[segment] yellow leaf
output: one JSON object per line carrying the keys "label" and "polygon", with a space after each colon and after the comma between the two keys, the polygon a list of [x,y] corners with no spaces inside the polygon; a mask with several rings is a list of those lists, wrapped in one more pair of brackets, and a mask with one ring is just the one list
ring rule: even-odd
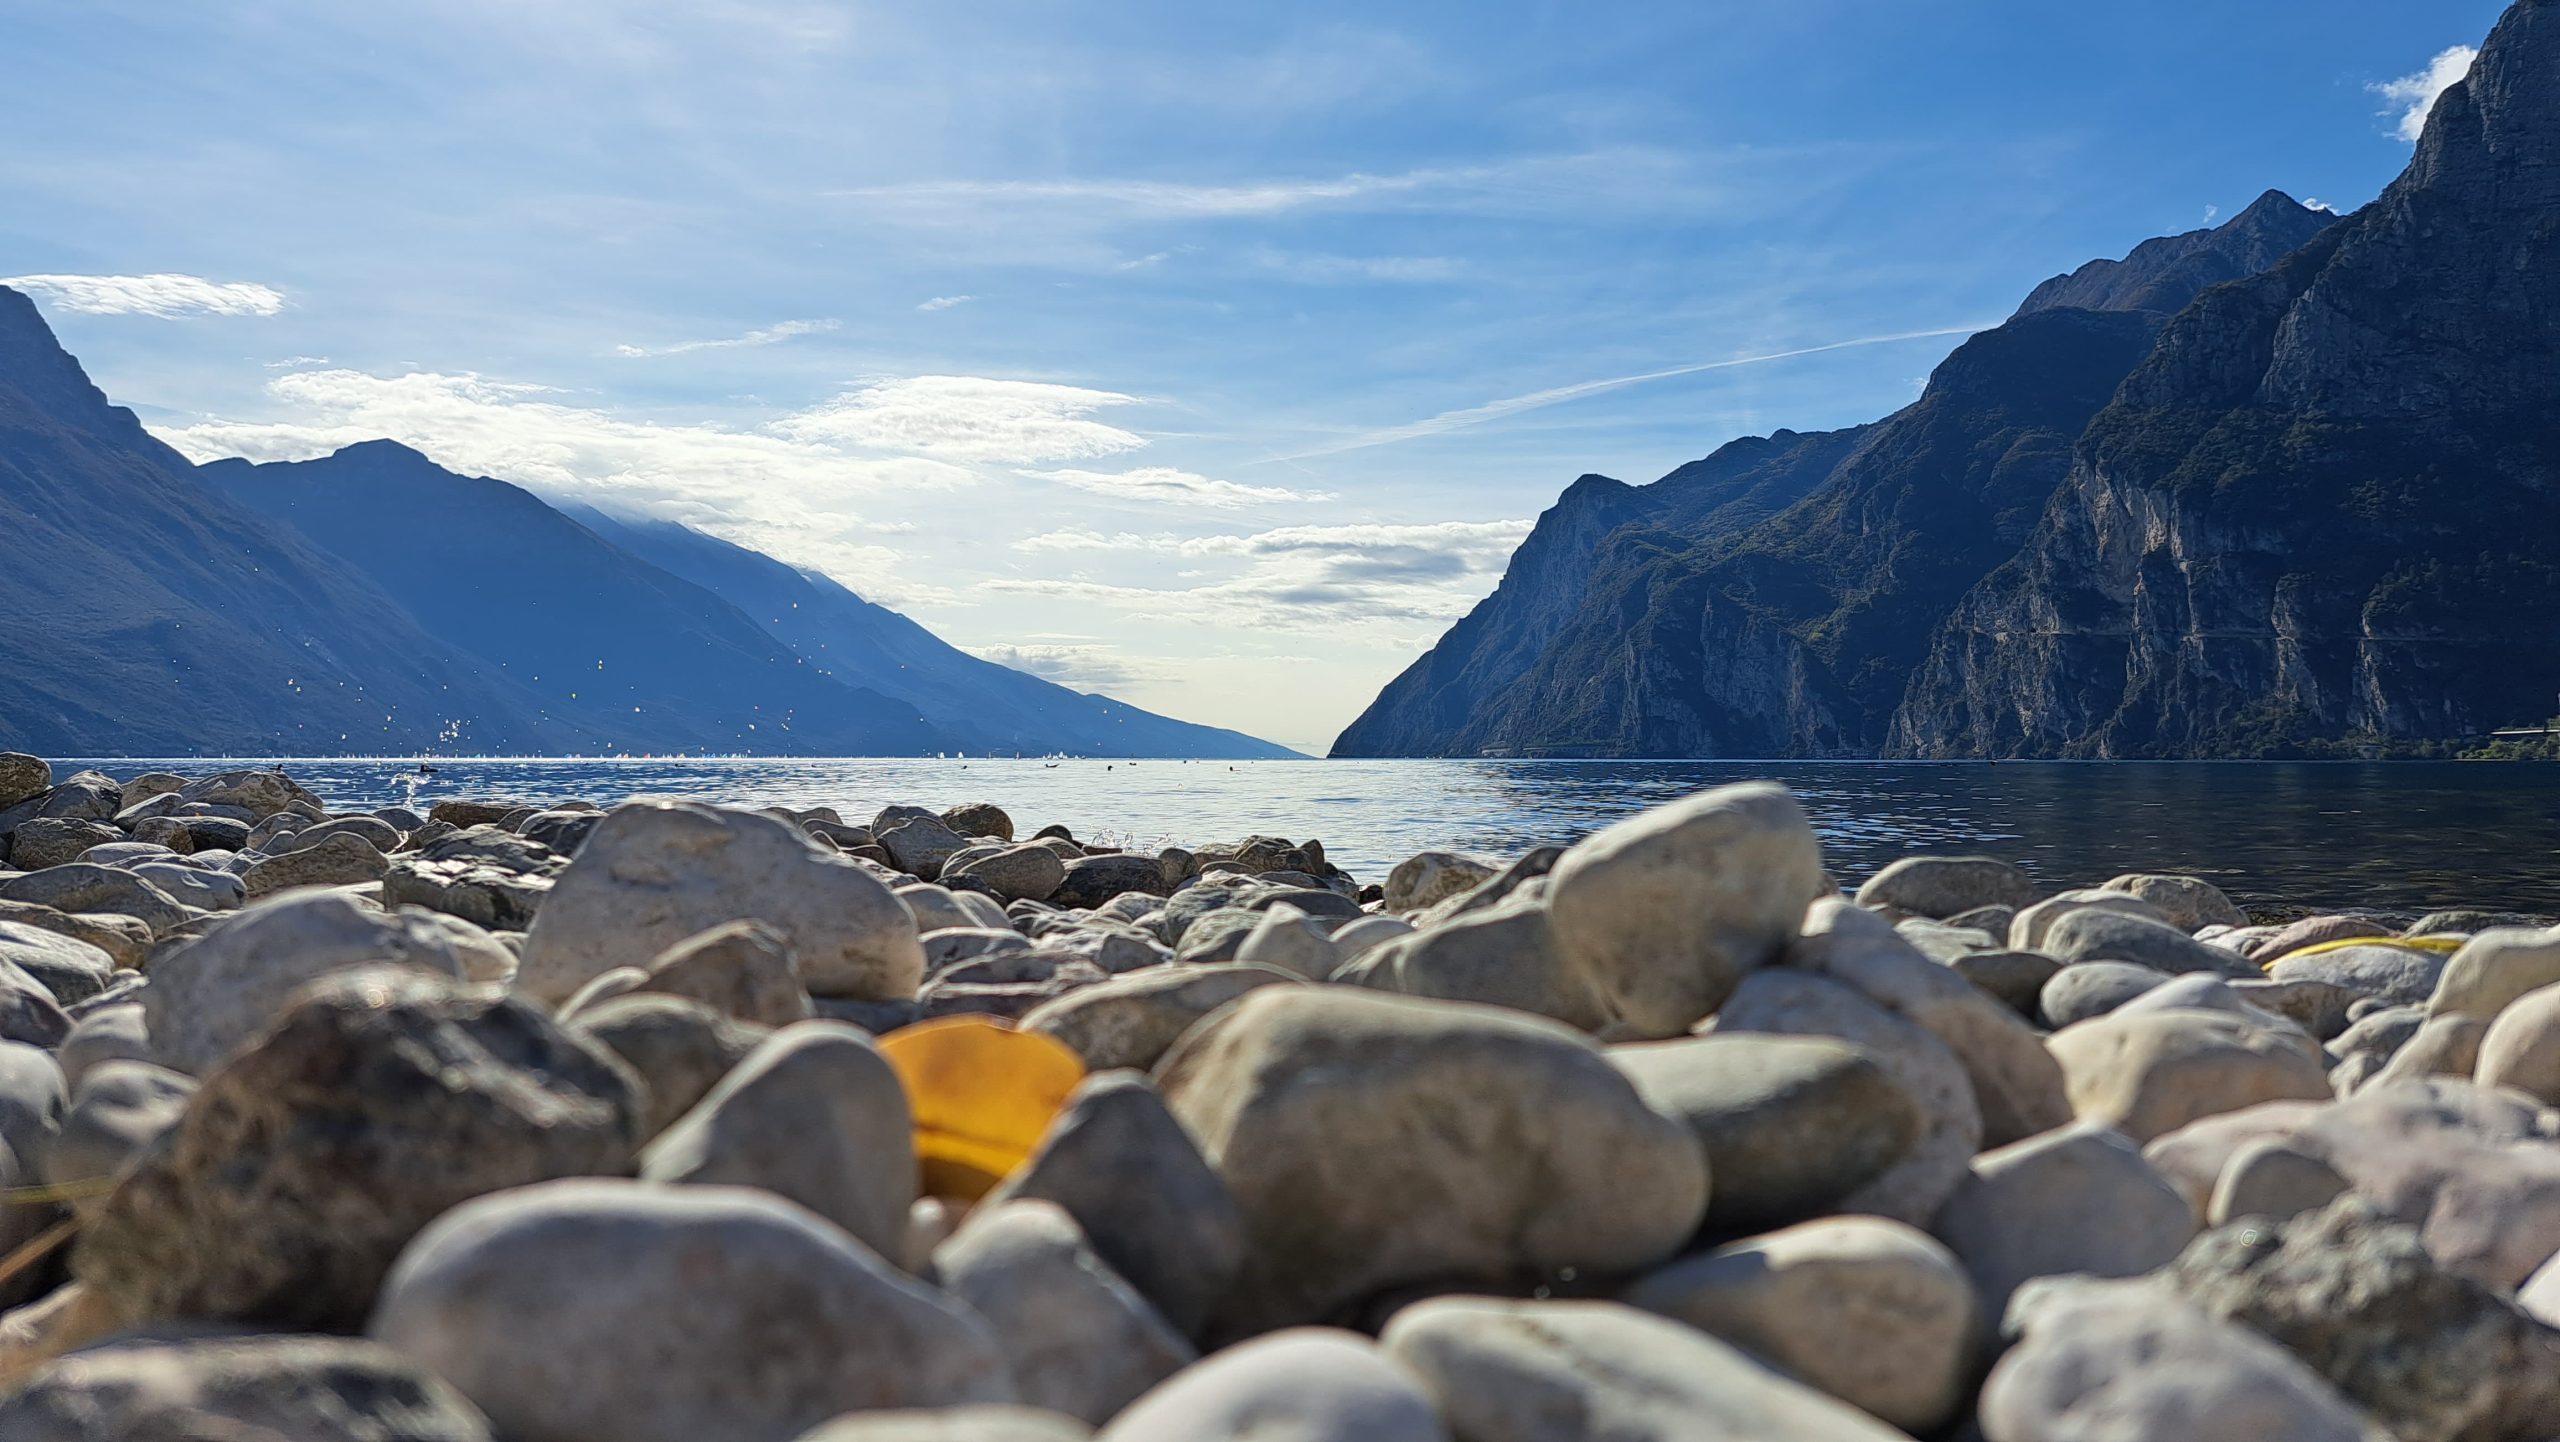
{"label": "yellow leaf", "polygon": [[1085,1071],[1076,1052],[1051,1038],[977,1015],[940,1018],[901,1029],[881,1039],[880,1048],[906,1087],[914,1124],[924,1194],[976,1201],[1029,1157]]}

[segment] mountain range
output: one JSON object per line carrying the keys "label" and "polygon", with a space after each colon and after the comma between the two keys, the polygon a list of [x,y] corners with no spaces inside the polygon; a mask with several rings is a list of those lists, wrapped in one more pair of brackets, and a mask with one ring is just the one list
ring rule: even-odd
{"label": "mountain range", "polygon": [[1335,755],[2126,757],[2431,754],[2485,729],[2549,716],[2559,689],[2560,364],[2560,0],[2520,0],[2433,113],[2409,169],[2376,202],[2344,220],[2271,192],[2221,227],[2158,240],[2039,285],[2009,321],[1960,345],[1903,412],[1850,431],[1742,439],[1645,487],[1584,475],[1537,521],[1495,592],[1383,691],[1332,748]]}
{"label": "mountain range", "polygon": [[955,751],[1242,759],[1296,754],[1237,732],[1187,724],[982,660],[829,579],[674,523],[558,506],[504,480],[459,475],[392,441],[367,442],[306,462],[190,464],[97,390],[24,295],[0,286],[0,748],[51,754],[693,753],[898,756]]}

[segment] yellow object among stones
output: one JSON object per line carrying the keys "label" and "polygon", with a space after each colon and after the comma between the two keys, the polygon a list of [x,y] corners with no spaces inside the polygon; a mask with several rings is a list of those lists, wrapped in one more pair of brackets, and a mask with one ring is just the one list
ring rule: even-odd
{"label": "yellow object among stones", "polygon": [[903,1028],[882,1038],[878,1045],[905,1086],[913,1118],[923,1194],[975,1201],[1028,1159],[1086,1070],[1079,1055],[1055,1039],[973,1015],[938,1019]]}
{"label": "yellow object among stones", "polygon": [[2458,950],[2470,938],[2459,935],[2429,935],[2418,937],[2367,937],[2345,938],[2307,945],[2261,963],[2262,969],[2269,969],[2281,961],[2357,947],[2390,947],[2439,954],[2449,954]]}

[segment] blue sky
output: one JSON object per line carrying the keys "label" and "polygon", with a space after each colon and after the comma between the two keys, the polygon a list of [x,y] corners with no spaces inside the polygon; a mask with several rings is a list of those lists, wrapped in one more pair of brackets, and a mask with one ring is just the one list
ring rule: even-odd
{"label": "blue sky", "polygon": [[2237,210],[2269,186],[2351,210],[2406,163],[2403,123],[2497,19],[2490,0],[2201,0],[1595,4],[816,3],[812,0],[620,3],[4,0],[0,36],[0,275],[23,277],[106,390],[191,455],[299,456],[375,434],[556,494],[673,514],[831,573],[976,650],[1167,711],[1315,749],[1486,590],[1525,525],[1582,471],[1645,481],[1739,434],[1864,422],[1906,403],[1965,328],[1997,322],[2044,276]]}

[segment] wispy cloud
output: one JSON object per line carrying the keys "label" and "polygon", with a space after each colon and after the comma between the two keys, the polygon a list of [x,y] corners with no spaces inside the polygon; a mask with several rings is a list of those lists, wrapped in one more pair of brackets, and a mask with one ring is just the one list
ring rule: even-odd
{"label": "wispy cloud", "polygon": [[1526,519],[1398,525],[1361,524],[1287,527],[1252,533],[1200,536],[1115,534],[1069,529],[1018,541],[1014,549],[1029,552],[1117,551],[1208,563],[1210,576],[1222,568],[1237,572],[1190,587],[1133,586],[1084,576],[1001,578],[984,584],[995,591],[1073,600],[1214,628],[1280,629],[1379,643],[1402,642],[1418,629],[1454,620],[1482,597],[1531,526]]}
{"label": "wispy cloud", "polygon": [[973,295],[962,294],[949,296],[937,296],[920,303],[915,307],[916,311],[930,313],[951,309],[974,301],[979,298]]}
{"label": "wispy cloud", "polygon": [[1538,409],[1649,382],[1859,348],[1976,333],[1993,323],[1977,324],[1866,337],[1788,350],[1671,367],[1654,371],[1569,384],[1442,413],[1413,423],[1363,433],[1280,456],[1274,460],[1304,459],[1385,445],[1446,433]]}
{"label": "wispy cloud", "polygon": [[2367,87],[2386,101],[2386,113],[2398,111],[2395,132],[2402,141],[2414,143],[2423,137],[2425,123],[2442,93],[2466,77],[2479,52],[2472,46],[2456,45],[2438,54],[2423,68],[2406,76]]}
{"label": "wispy cloud", "polygon": [[[1479,163],[1420,167],[1397,171],[1205,181],[1096,177],[935,180],[842,189],[827,194],[879,220],[955,233],[992,227],[1047,242],[1060,230],[1092,233],[1123,225],[1266,219],[1310,213],[1426,213],[1518,218],[1566,216],[1584,224],[1603,214],[1614,217],[1709,213],[1742,214],[1745,193],[1804,183],[1786,168],[1789,157],[1773,152],[1699,153],[1645,146],[1624,146],[1569,152],[1505,156]],[[1146,252],[1138,264],[1156,263],[1156,252]]]}
{"label": "wispy cloud", "polygon": [[1463,277],[1466,269],[1457,259],[1435,256],[1384,256],[1370,257],[1290,252],[1260,246],[1246,253],[1247,260],[1259,269],[1292,279],[1321,284],[1352,282],[1434,283],[1454,281]]}
{"label": "wispy cloud", "polygon": [[328,365],[330,360],[328,356],[305,355],[297,355],[264,363],[265,369],[295,369]]}
{"label": "wispy cloud", "polygon": [[734,337],[683,341],[655,346],[621,344],[614,348],[615,354],[629,358],[653,358],[706,351],[751,348],[773,345],[798,337],[835,331],[840,328],[840,321],[822,318],[784,321],[773,326],[749,331]]}
{"label": "wispy cloud", "polygon": [[1126,179],[1086,179],[917,182],[903,185],[854,188],[838,193],[848,198],[883,202],[918,210],[957,210],[987,203],[1100,205],[1144,216],[1171,217],[1269,216],[1310,208],[1412,193],[1484,179],[1493,172],[1484,168],[1414,170],[1398,174],[1355,173],[1331,178],[1279,179],[1246,183],[1187,183]]}
{"label": "wispy cloud", "polygon": [[1136,396],[1051,383],[960,376],[928,375],[880,382],[779,422],[775,432],[794,440],[824,444],[847,444],[965,460],[1019,463],[1089,458],[1142,448],[1146,438],[1090,418],[1099,409],[1137,404]]}
{"label": "wispy cloud", "polygon": [[156,273],[143,275],[95,275],[35,274],[0,278],[0,284],[45,296],[56,309],[74,313],[101,315],[142,315],[160,318],[199,316],[272,316],[284,308],[285,296],[272,287],[252,282],[218,282],[186,274]]}
{"label": "wispy cloud", "polygon": [[1115,473],[1076,469],[1023,472],[1031,477],[1118,500],[1225,508],[1333,499],[1329,494],[1297,491],[1279,487],[1247,485],[1165,467],[1148,467]]}

